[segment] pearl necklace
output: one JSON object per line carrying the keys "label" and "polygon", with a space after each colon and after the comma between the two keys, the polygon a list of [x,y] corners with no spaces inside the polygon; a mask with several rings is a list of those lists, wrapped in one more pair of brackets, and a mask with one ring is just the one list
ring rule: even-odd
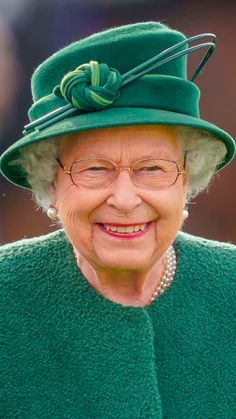
{"label": "pearl necklace", "polygon": [[176,254],[174,249],[173,246],[170,246],[166,254],[166,265],[165,270],[161,279],[161,281],[156,288],[151,297],[150,302],[154,301],[154,300],[162,294],[170,285],[174,278],[176,270]]}

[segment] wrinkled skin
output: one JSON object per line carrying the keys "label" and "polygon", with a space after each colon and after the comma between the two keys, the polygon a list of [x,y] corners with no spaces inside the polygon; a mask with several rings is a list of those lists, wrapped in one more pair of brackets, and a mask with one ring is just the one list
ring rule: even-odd
{"label": "wrinkled skin", "polygon": [[[168,188],[158,190],[142,189],[134,185],[130,178],[128,171],[122,171],[112,185],[102,190],[81,189],[73,184],[70,177],[59,168],[53,185],[52,202],[58,210],[60,220],[74,248],[78,265],[93,288],[108,298],[124,305],[142,306],[148,304],[151,296],[161,278],[164,268],[165,253],[172,242],[181,226],[183,219],[183,209],[185,205],[187,188],[187,175],[180,175],[175,184]],[[161,158],[176,161],[181,168],[183,164],[183,156],[177,143],[174,129],[170,127],[150,125],[146,126],[131,126],[100,129],[71,135],[63,139],[60,158],[65,168],[70,168],[75,160],[90,157],[101,157],[108,158],[123,166],[127,166],[136,160],[155,156]],[[141,224],[150,223],[145,234],[126,240],[120,239],[109,234],[101,228],[99,224]]]}

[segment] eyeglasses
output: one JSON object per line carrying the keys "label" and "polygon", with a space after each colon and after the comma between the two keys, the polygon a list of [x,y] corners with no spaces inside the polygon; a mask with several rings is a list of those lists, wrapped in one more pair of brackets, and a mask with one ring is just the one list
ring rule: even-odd
{"label": "eyeglasses", "polygon": [[156,189],[167,188],[175,184],[179,176],[186,173],[184,168],[179,168],[176,162],[162,159],[149,158],[136,161],[130,166],[121,167],[111,160],[107,159],[88,158],[75,161],[69,170],[65,168],[59,159],[57,160],[64,173],[70,176],[72,183],[83,189],[104,189],[111,185],[117,178],[120,172],[127,170],[133,183],[139,188],[152,189]]}

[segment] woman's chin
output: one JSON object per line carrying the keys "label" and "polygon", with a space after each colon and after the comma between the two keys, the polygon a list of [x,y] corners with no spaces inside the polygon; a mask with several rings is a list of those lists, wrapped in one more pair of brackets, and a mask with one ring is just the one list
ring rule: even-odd
{"label": "woman's chin", "polygon": [[96,252],[97,262],[101,268],[102,267],[106,269],[131,270],[131,271],[142,270],[148,269],[152,264],[152,259],[153,255],[148,252],[142,252],[132,249],[130,250],[126,249],[126,251],[115,252],[111,250],[109,252],[101,251]]}

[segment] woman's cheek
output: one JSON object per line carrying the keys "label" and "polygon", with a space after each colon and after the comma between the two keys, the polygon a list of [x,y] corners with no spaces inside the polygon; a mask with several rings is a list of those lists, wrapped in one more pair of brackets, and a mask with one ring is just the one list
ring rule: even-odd
{"label": "woman's cheek", "polygon": [[73,187],[69,187],[65,190],[59,190],[58,193],[57,205],[58,213],[61,222],[64,228],[71,234],[78,234],[78,229],[81,235],[82,234],[91,227],[89,221],[89,215],[92,209],[90,205],[88,205],[89,201],[87,196],[83,196],[77,189],[75,191]]}

